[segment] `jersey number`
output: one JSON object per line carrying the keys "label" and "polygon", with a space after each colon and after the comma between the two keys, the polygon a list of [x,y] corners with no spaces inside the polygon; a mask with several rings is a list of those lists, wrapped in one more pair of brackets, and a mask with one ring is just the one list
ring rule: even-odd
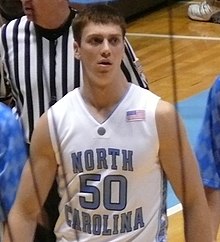
{"label": "jersey number", "polygon": [[[118,175],[109,175],[104,178],[103,183],[103,203],[104,207],[108,210],[120,211],[124,209],[126,207],[127,201],[127,180],[124,176]],[[87,174],[85,175],[81,175],[80,178],[80,192],[83,193],[91,194],[92,196],[92,200],[91,198],[89,202],[88,196],[80,196],[79,198],[80,206],[86,209],[96,209],[100,206],[101,198],[101,193],[99,189],[93,184],[96,182],[100,182],[101,178],[101,174]],[[118,184],[118,190],[119,192],[117,202],[112,202],[113,186],[112,188],[113,183]]]}

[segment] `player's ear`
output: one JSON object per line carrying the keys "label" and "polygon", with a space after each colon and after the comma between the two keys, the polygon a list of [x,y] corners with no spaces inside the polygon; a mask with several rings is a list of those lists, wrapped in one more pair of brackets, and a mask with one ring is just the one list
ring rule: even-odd
{"label": "player's ear", "polygon": [[74,43],[74,54],[75,58],[80,60],[80,48],[77,42],[75,40]]}

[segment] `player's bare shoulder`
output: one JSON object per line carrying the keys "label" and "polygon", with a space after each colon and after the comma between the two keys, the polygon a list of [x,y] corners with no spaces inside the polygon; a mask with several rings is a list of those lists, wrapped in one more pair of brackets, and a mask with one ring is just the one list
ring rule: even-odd
{"label": "player's bare shoulder", "polygon": [[50,134],[48,125],[48,121],[47,112],[45,112],[38,120],[34,129],[31,140],[31,148],[34,147],[35,149],[39,149],[41,151],[46,147],[48,148],[51,143],[50,138]]}
{"label": "player's bare shoulder", "polygon": [[175,108],[175,106],[168,102],[161,100],[158,103],[155,116],[156,120],[156,121],[158,132],[159,135],[162,131],[162,133],[167,133],[169,136],[169,132],[171,132],[180,120],[179,116]]}
{"label": "player's bare shoulder", "polygon": [[159,122],[161,120],[165,121],[167,118],[168,120],[172,119],[173,115],[176,116],[177,114],[176,110],[174,105],[170,103],[160,99],[157,106],[156,113],[156,118]]}

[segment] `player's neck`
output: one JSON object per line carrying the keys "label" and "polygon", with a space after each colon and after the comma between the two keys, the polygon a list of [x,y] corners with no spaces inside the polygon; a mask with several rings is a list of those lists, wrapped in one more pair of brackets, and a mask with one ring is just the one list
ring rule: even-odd
{"label": "player's neck", "polygon": [[85,87],[82,88],[80,92],[83,99],[87,108],[90,113],[97,121],[101,123],[107,119],[119,104],[124,97],[127,93],[130,87],[130,85],[127,81],[125,82],[121,81],[123,83],[116,86],[115,85],[107,86],[106,87],[101,89],[95,88],[85,89]]}

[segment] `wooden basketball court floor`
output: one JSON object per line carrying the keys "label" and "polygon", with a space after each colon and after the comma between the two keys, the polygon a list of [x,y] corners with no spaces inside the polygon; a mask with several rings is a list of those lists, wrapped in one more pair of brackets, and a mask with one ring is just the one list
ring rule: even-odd
{"label": "wooden basketball court floor", "polygon": [[[220,24],[209,23],[205,22],[198,22],[190,20],[187,15],[187,9],[188,5],[192,1],[178,1],[170,6],[165,5],[147,12],[128,22],[128,29],[127,37],[140,60],[145,74],[148,80],[150,89],[165,100],[174,103],[199,93],[209,88],[213,82],[216,76],[220,74]],[[184,242],[183,233],[183,226],[182,213],[178,212],[169,216],[169,227],[168,234],[170,242]],[[220,232],[217,240],[220,241]]]}

